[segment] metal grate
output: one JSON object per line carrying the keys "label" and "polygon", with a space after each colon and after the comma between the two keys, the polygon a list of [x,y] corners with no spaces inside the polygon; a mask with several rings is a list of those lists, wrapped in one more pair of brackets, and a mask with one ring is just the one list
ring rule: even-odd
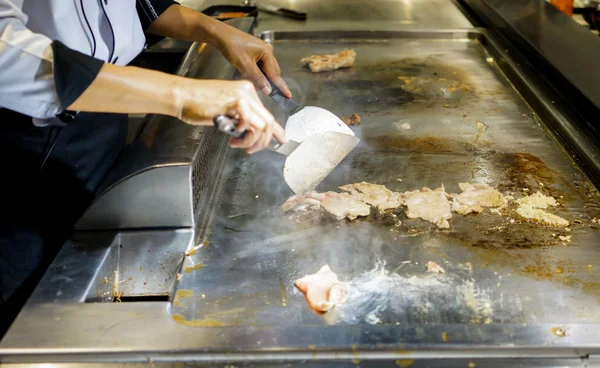
{"label": "metal grate", "polygon": [[192,190],[194,215],[196,215],[199,208],[199,203],[202,197],[203,192],[211,178],[211,176],[214,171],[215,158],[219,153],[219,149],[223,142],[227,139],[226,135],[221,133],[216,129],[206,129],[204,133],[193,163],[192,174]]}

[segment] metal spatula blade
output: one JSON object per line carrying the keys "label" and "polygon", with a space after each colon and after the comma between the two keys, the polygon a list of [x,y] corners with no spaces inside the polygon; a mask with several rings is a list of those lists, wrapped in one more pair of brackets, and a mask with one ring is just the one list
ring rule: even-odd
{"label": "metal spatula blade", "polygon": [[287,139],[300,142],[313,135],[330,131],[334,132],[338,132],[353,136],[356,134],[337,116],[331,112],[323,108],[314,106],[301,106],[292,99],[285,97],[281,91],[271,80],[272,91],[269,96],[281,107],[285,110],[288,115],[288,119],[285,124],[285,131]]}
{"label": "metal spatula blade", "polygon": [[294,114],[289,116],[285,126],[286,138],[295,141],[301,142],[313,135],[330,131],[342,133],[353,136],[355,135],[353,131],[337,116],[326,109],[314,106],[306,106]]}
{"label": "metal spatula blade", "polygon": [[342,133],[330,131],[313,135],[302,141],[296,149],[289,155],[284,164],[283,173],[284,178],[289,187],[297,194],[305,194],[315,189],[317,185],[323,181],[338,165],[357,145],[360,141],[357,137]]}
{"label": "metal spatula blade", "polygon": [[[338,132],[331,131],[313,135],[301,142],[289,141],[283,144],[273,140],[267,149],[287,156],[283,169],[283,175],[286,182],[295,194],[305,194],[311,191],[326,177],[334,170],[337,166],[356,146],[360,140],[354,136]],[[224,115],[218,115],[213,120],[216,127],[223,132],[235,137],[241,137],[245,134],[237,129],[237,121]]]}

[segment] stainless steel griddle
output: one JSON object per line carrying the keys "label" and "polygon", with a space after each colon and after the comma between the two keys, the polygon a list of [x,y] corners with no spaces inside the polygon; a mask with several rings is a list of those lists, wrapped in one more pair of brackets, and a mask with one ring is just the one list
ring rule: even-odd
{"label": "stainless steel griddle", "polygon": [[[333,190],[340,185],[362,181],[383,184],[395,192],[445,184],[448,192],[457,192],[459,182],[485,182],[518,196],[539,190],[558,198],[561,205],[555,212],[571,221],[570,232],[538,226],[489,213],[473,216],[453,216],[450,229],[442,231],[423,221],[406,219],[401,210],[396,216],[374,216],[353,222],[337,222],[321,216],[286,216],[279,207],[292,193],[279,178],[282,162],[271,154],[250,155],[227,149],[214,189],[204,191],[200,218],[191,231],[178,233],[187,249],[201,245],[191,256],[181,257],[180,280],[175,279],[168,301],[128,303],[81,303],[97,290],[82,281],[75,298],[67,300],[56,294],[77,277],[78,267],[62,268],[61,260],[73,259],[94,233],[86,233],[67,245],[39,290],[54,297],[38,298],[26,308],[0,346],[4,361],[105,361],[117,359],[132,362],[283,362],[344,360],[365,366],[379,359],[392,361],[436,357],[476,359],[510,357],[575,359],[600,352],[600,313],[598,309],[600,265],[600,231],[591,219],[600,217],[599,197],[593,187],[555,139],[566,139],[549,132],[547,126],[569,128],[569,122],[484,31],[394,32],[264,33],[263,37],[273,43],[286,80],[300,103],[320,105],[340,115],[360,114],[362,121],[355,131],[362,143],[317,189]],[[313,313],[293,284],[294,279],[317,270],[326,263],[353,287],[353,299],[324,315]],[[350,47],[358,53],[355,67],[326,74],[311,74],[296,63],[302,56],[337,51]],[[424,264],[431,259],[446,268],[445,276],[426,274]],[[109,235],[95,247],[118,249],[119,244]],[[553,234],[572,235],[571,244],[562,244]],[[148,233],[146,244],[150,246],[160,240]]]}
{"label": "stainless steel griddle", "polygon": [[[363,142],[318,189],[335,190],[339,185],[363,181],[386,185],[390,190],[401,191],[445,185],[449,192],[459,191],[458,182],[485,182],[517,197],[539,191],[557,197],[562,204],[557,213],[571,221],[570,231],[545,227],[489,213],[473,216],[453,216],[450,229],[444,232],[420,220],[409,220],[399,213],[400,227],[394,217],[371,218],[354,222],[337,222],[314,216],[284,216],[278,208],[292,193],[274,179],[279,164],[260,155],[249,157],[231,150],[210,225],[204,239],[208,245],[186,260],[186,264],[201,263],[207,267],[184,277],[177,290],[192,290],[194,296],[183,299],[172,310],[185,324],[221,323],[225,326],[289,327],[302,337],[307,325],[334,325],[340,332],[371,324],[378,333],[369,343],[390,342],[397,333],[424,323],[440,332],[426,343],[439,343],[441,334],[455,324],[475,330],[523,324],[543,330],[538,337],[559,345],[569,340],[555,337],[553,328],[568,328],[572,324],[595,324],[600,323],[597,255],[600,233],[592,219],[599,216],[597,193],[507,79],[497,64],[508,62],[483,32],[268,33],[262,36],[272,42],[294,95],[345,116],[356,112],[363,118],[356,132]],[[323,316],[312,312],[292,284],[295,278],[313,272],[326,263],[368,295]],[[352,47],[357,53],[356,67],[327,74],[312,74],[296,65],[302,56],[336,51]],[[425,273],[424,264],[431,259],[445,266],[448,275],[440,277]],[[340,346],[319,338],[314,344],[325,349]],[[573,241],[566,245],[556,235],[571,235]],[[348,335],[343,335],[349,345],[356,342]],[[410,123],[411,130],[402,130],[403,123]],[[362,290],[367,284],[375,290]]]}

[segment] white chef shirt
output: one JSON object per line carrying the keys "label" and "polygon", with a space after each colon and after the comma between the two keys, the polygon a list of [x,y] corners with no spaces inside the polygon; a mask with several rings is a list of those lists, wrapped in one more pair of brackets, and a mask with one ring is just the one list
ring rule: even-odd
{"label": "white chef shirt", "polygon": [[167,0],[108,0],[0,0],[0,106],[33,117],[35,125],[45,125],[67,107],[60,104],[53,73],[54,54],[51,46],[55,39],[69,48],[103,61],[125,66],[142,51],[146,43],[143,26],[147,26],[159,16],[173,1]]}

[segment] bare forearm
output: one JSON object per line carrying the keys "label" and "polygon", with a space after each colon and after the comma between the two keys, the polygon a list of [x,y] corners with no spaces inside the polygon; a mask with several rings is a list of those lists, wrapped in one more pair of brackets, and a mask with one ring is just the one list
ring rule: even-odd
{"label": "bare forearm", "polygon": [[68,109],[76,111],[121,113],[126,114],[160,114],[173,116],[187,123],[197,125],[210,125],[215,115],[229,113],[234,116],[244,115],[237,110],[240,104],[244,107],[251,105],[251,109],[245,108],[248,114],[255,115],[258,110],[262,116],[254,122],[260,127],[261,122],[274,120],[271,114],[262,106],[254,88],[248,81],[206,80],[191,79],[140,68],[116,66],[111,64],[104,64],[91,84]]}
{"label": "bare forearm", "polygon": [[123,67],[105,63],[94,81],[86,90],[68,109],[78,111],[124,113],[132,114],[141,113],[151,113],[178,116],[181,104],[177,92],[180,84],[185,83],[184,78],[178,77],[163,73],[134,67]]}
{"label": "bare forearm", "polygon": [[[271,92],[270,83],[266,80],[267,76],[287,97],[292,98],[291,92],[281,77],[279,65],[273,54],[272,46],[262,40],[194,10],[178,5],[172,5],[167,9],[150,25],[147,31],[152,34],[196,42],[204,42],[216,45],[230,63],[238,69],[244,78],[252,81],[257,88],[267,95]],[[261,64],[264,73],[259,69],[257,63]]]}
{"label": "bare forearm", "polygon": [[224,30],[232,28],[219,21],[192,9],[178,5],[172,5],[155,21],[151,25],[147,32],[153,34],[172,38],[182,40],[197,42],[204,42],[212,44],[219,44],[219,34],[228,31]]}
{"label": "bare forearm", "polygon": [[272,115],[262,104],[253,85],[247,81],[202,80],[185,78],[139,68],[117,66],[110,64],[104,64],[93,81],[67,110],[98,112],[156,114],[171,115],[191,125],[210,125],[216,115],[225,114],[235,117],[238,121],[238,129],[248,132],[243,138],[236,138],[231,141],[232,147],[245,148],[250,153],[256,152],[268,145],[274,135],[280,142],[285,143],[285,135],[282,127],[277,123]]}

